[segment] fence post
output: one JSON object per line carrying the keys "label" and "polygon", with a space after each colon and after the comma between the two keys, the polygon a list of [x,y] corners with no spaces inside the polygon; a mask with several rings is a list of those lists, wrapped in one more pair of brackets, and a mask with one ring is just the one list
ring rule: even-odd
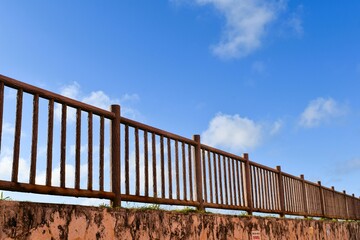
{"label": "fence post", "polygon": [[318,181],[320,196],[321,209],[322,217],[325,217],[325,209],[323,190],[321,183],[321,181]]}
{"label": "fence post", "polygon": [[248,153],[244,153],[243,156],[243,157],[245,160],[245,179],[246,187],[247,205],[249,209],[248,212],[247,210],[248,215],[252,215],[253,211],[253,207],[252,192],[253,187],[252,184],[251,175],[250,162],[249,158]]}
{"label": "fence post", "polygon": [[344,217],[347,221],[349,219],[348,206],[347,199],[347,195],[345,190],[343,190],[344,199],[345,207],[345,213]]}
{"label": "fence post", "polygon": [[115,195],[113,199],[111,199],[111,207],[121,207],[121,200],[120,181],[121,177],[120,176],[120,105],[111,105],[111,110],[115,115],[114,120],[113,118],[111,122],[110,145],[110,149],[111,147],[110,153],[111,161],[110,159],[111,165],[110,171],[111,177],[111,190]]}
{"label": "fence post", "polygon": [[203,186],[202,172],[201,165],[202,167],[201,160],[201,146],[200,135],[193,135],[193,140],[197,143],[195,146],[195,166],[196,180],[196,184],[197,202],[199,203],[198,210],[202,211],[206,210],[204,208],[203,202],[204,204],[202,188],[203,188]]}
{"label": "fence post", "polygon": [[304,206],[304,213],[305,211],[304,217],[306,218],[308,215],[308,204],[306,191],[305,182],[304,176],[302,173],[300,176],[302,183],[303,198]]}
{"label": "fence post", "polygon": [[355,194],[352,194],[352,198],[353,208],[354,213],[353,216],[354,214],[354,219],[352,220],[358,220],[358,212],[359,206],[358,208],[359,203],[356,202],[357,198],[356,199]]}
{"label": "fence post", "polygon": [[332,208],[331,210],[333,215],[332,218],[338,218],[337,213],[340,210],[335,206],[337,206],[336,201],[337,203],[335,195],[335,187],[333,186],[331,186],[332,194]]}
{"label": "fence post", "polygon": [[281,210],[280,217],[284,217],[285,215],[285,200],[284,191],[283,180],[282,176],[283,176],[281,169],[281,166],[276,166],[276,168],[278,172],[278,176],[279,190],[280,206]]}
{"label": "fence post", "polygon": [[357,219],[355,220],[360,220],[360,197],[355,199],[357,200]]}

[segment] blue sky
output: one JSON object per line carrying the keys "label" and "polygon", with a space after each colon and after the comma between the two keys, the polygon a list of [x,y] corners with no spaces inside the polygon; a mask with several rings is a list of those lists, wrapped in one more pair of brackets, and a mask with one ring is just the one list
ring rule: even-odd
{"label": "blue sky", "polygon": [[360,2],[316,1],[285,0],[279,1],[213,0],[107,1],[56,1],[34,0],[30,1],[0,0],[0,74],[4,75],[105,108],[113,103],[120,103],[125,116],[156,127],[190,138],[195,134],[201,134],[202,140],[211,145],[238,154],[249,152],[251,160],[273,167],[281,165],[283,170],[294,175],[304,174],[306,179],[313,181],[321,180],[324,185],[360,196],[360,95]]}

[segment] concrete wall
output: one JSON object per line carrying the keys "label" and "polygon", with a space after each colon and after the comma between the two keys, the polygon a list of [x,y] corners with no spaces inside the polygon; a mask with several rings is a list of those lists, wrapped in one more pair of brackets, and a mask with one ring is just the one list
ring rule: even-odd
{"label": "concrete wall", "polygon": [[244,240],[287,239],[335,240],[360,239],[360,222],[347,222],[319,221],[296,219],[287,219],[256,217],[245,217],[211,214],[184,213],[165,211],[116,209],[53,204],[44,204],[24,202],[0,201],[0,239],[124,239],[238,239]]}

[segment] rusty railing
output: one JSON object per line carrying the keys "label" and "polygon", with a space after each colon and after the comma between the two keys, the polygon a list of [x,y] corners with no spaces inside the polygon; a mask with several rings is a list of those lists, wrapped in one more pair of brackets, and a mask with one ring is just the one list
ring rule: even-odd
{"label": "rusty railing", "polygon": [[[110,112],[0,75],[0,151],[4,137],[8,135],[3,132],[6,102],[6,90],[11,89],[16,92],[16,100],[14,116],[13,143],[11,178],[5,179],[0,175],[0,189],[4,190],[66,196],[110,199],[113,206],[121,206],[121,201],[193,206],[201,210],[208,208],[243,210],[250,214],[254,212],[275,213],[281,216],[292,215],[360,220],[360,199],[342,192],[335,191],[334,187],[330,188],[322,187],[321,182],[315,183],[305,180],[303,175],[296,177],[281,171],[280,165],[275,169],[250,161],[248,154],[239,156],[202,144],[199,135],[194,135],[193,139],[189,139],[122,117],[120,113],[120,106],[112,104]],[[26,111],[31,111],[31,143],[28,161],[30,165],[28,179],[26,181],[19,179],[19,169],[21,150],[22,128],[24,117]],[[46,132],[46,153],[44,159],[38,157],[39,134],[43,134]],[[74,162],[73,185],[68,183],[68,171],[67,164],[70,160]],[[39,161],[46,166],[44,183],[37,181],[39,176],[38,169]],[[75,111],[75,132],[70,132],[67,128],[70,124],[68,118]],[[54,161],[59,165],[59,179],[54,184]],[[69,145],[70,139],[74,140],[74,159],[68,159],[72,149]],[[86,166],[86,187],[81,181],[83,173],[81,166]],[[26,100],[32,100],[31,110],[22,108]],[[60,123],[53,120],[56,110]],[[54,148],[54,142],[59,142],[59,146]],[[106,162],[110,165],[107,173]],[[105,128],[109,129],[110,134],[106,133]],[[85,158],[82,150],[86,149]],[[109,154],[104,153],[109,147]],[[85,142],[85,147],[80,143]],[[42,120],[43,124],[38,123]]]}

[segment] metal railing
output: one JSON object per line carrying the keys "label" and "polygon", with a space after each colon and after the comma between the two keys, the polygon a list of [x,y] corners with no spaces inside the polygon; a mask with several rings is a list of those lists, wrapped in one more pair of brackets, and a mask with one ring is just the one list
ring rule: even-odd
{"label": "metal railing", "polygon": [[[5,89],[9,88],[16,91],[16,107],[14,121],[12,164],[11,169],[11,179],[4,180],[0,175],[0,189],[4,190],[66,196],[110,199],[113,206],[121,206],[121,201],[127,201],[188,206],[193,206],[201,210],[208,208],[243,210],[250,214],[254,212],[275,213],[283,216],[287,214],[292,215],[360,220],[360,199],[334,189],[323,187],[320,182],[314,183],[305,180],[303,175],[296,177],[281,171],[280,165],[275,169],[250,161],[248,155],[239,156],[202,144],[199,135],[194,135],[193,139],[189,139],[122,117],[120,113],[120,106],[112,104],[110,112],[0,75],[0,148],[3,137],[3,126],[5,99]],[[21,147],[24,93],[28,99],[32,99],[31,122],[30,167],[28,181],[19,181],[19,166]],[[42,184],[37,182],[38,157],[39,117],[46,115],[45,127],[40,132],[46,131],[46,159],[42,163],[46,165],[45,182]],[[75,120],[74,175],[73,186],[67,182],[68,171],[66,165],[69,160],[69,143],[68,118],[71,111],[75,111]],[[58,187],[53,182],[54,157],[59,158],[59,172]],[[58,132],[54,134],[54,111],[58,111],[60,120]],[[82,173],[81,168],[86,165],[86,186],[81,185]],[[54,152],[54,140],[59,142],[58,157]],[[82,141],[86,143],[86,156],[82,151]],[[108,160],[110,167],[107,175],[105,164]],[[40,103],[47,106],[45,110],[39,107]],[[106,134],[105,128],[110,129],[110,134]],[[109,147],[109,154],[104,153]],[[95,187],[94,180],[98,183]]]}

